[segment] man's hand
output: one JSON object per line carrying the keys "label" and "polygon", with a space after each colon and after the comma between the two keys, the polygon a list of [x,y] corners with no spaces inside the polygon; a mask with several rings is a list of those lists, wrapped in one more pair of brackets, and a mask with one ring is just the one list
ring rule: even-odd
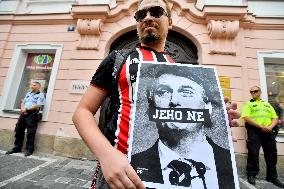
{"label": "man's hand", "polygon": [[[229,126],[231,127],[235,127],[239,126],[239,125],[236,119],[239,119],[240,117],[240,113],[236,111],[237,109],[237,104],[235,103],[230,103],[229,98],[230,97],[224,97],[224,100],[225,102],[228,115],[229,122]],[[232,137],[232,141],[235,142],[237,142],[238,139],[231,133]]]}
{"label": "man's hand", "polygon": [[26,108],[25,108],[24,104],[24,100],[22,99],[21,98],[21,103],[20,108],[21,114],[27,114]]}
{"label": "man's hand", "polygon": [[273,127],[269,126],[262,126],[261,129],[262,132],[268,133],[272,132]]}
{"label": "man's hand", "polygon": [[21,113],[25,115],[26,114],[27,114],[26,108],[22,108],[22,106],[20,110],[21,112]]}
{"label": "man's hand", "polygon": [[105,178],[111,189],[145,189],[145,187],[141,180],[132,167],[129,163],[128,160],[124,154],[119,151],[115,149],[112,149],[104,158],[100,160],[100,162],[103,174]]}
{"label": "man's hand", "polygon": [[[237,104],[235,103],[231,103],[228,107],[227,105],[227,110],[229,121],[229,126],[232,127],[236,127],[240,125],[238,124],[237,119],[241,118],[240,117],[240,113],[237,110]],[[224,97],[225,104],[228,104],[229,103],[229,99],[228,97]]]}
{"label": "man's hand", "polygon": [[270,127],[262,126],[261,129],[262,132],[266,133],[270,133],[272,130],[272,128]]}

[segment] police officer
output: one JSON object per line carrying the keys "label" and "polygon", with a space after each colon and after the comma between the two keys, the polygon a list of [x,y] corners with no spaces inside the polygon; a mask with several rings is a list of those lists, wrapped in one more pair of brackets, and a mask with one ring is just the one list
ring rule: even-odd
{"label": "police officer", "polygon": [[10,154],[14,153],[21,152],[21,151],[23,144],[25,129],[27,129],[27,136],[26,149],[25,156],[29,156],[33,153],[34,149],[34,144],[35,136],[38,124],[38,120],[39,112],[40,108],[44,105],[45,101],[45,95],[42,93],[40,91],[41,86],[39,82],[35,81],[31,83],[31,91],[27,93],[21,103],[21,110],[20,108],[21,113],[15,128],[15,138],[14,147],[10,151],[6,152],[6,154]]}
{"label": "police officer", "polygon": [[266,180],[281,188],[284,188],[284,184],[278,180],[277,169],[276,171],[277,157],[277,151],[275,138],[277,134],[275,127],[278,121],[275,111],[271,105],[267,102],[265,102],[260,98],[261,94],[261,89],[257,86],[253,86],[250,90],[251,95],[252,99],[246,103],[243,107],[242,112],[242,118],[244,119],[248,137],[247,142],[248,155],[247,162],[247,169],[246,167],[247,174],[247,178],[249,183],[255,185],[255,178],[259,171],[259,152],[261,145],[263,149],[266,165]]}

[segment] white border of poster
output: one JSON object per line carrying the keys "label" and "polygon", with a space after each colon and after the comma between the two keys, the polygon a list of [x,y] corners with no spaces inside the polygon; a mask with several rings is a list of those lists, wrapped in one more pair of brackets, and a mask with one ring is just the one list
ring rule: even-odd
{"label": "white border of poster", "polygon": [[[175,63],[140,62],[138,74],[135,90],[134,103],[131,119],[128,159],[146,187],[160,189],[175,188],[179,189],[186,188],[200,189],[204,188],[239,189],[239,184],[233,147],[231,133],[228,122],[228,118],[222,95],[222,91],[220,86],[215,68],[208,66],[190,65]],[[162,136],[160,127],[171,124],[175,126],[174,131],[186,129],[185,125],[198,125],[202,130],[202,141],[199,146],[195,145],[188,155],[176,153],[173,149],[176,143],[171,143],[163,144],[171,138],[178,138],[180,134],[173,137],[174,132],[164,136],[162,140],[157,132]],[[164,88],[160,90],[158,83],[162,81],[162,76],[166,81],[163,86],[169,87],[172,92],[167,91],[167,95],[174,95],[173,90],[180,91],[179,87],[185,87],[183,97],[177,97],[181,103],[172,107],[164,107],[169,102],[156,98],[161,93],[166,93]],[[169,168],[173,161],[176,165],[177,163],[173,158],[176,154],[178,159],[189,164],[191,172],[182,173],[175,178],[175,174],[180,173],[178,170],[173,173],[173,167]],[[194,108],[194,101],[191,101],[190,107],[186,108],[181,105],[188,103],[183,99],[188,93],[197,103],[201,92],[204,97],[200,103],[205,104],[210,104],[210,106],[202,106],[202,108]],[[202,176],[197,165],[201,163],[205,171]],[[158,100],[163,107],[157,108]],[[183,184],[177,183],[176,179],[183,182]],[[178,165],[180,167],[184,167],[182,163]],[[168,80],[163,77],[170,76]],[[155,103],[151,102],[155,97]],[[154,148],[156,153],[152,153]],[[164,166],[169,162],[169,166]],[[188,145],[192,141],[188,141]]]}

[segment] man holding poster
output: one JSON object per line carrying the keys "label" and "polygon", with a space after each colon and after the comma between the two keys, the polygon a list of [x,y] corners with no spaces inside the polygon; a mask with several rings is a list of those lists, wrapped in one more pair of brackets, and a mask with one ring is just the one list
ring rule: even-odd
{"label": "man holding poster", "polygon": [[[138,2],[138,7],[135,16],[137,31],[140,43],[132,52],[122,59],[122,66],[116,67],[117,57],[121,57],[117,51],[110,53],[102,62],[93,77],[89,87],[79,103],[73,116],[73,121],[80,135],[99,161],[94,176],[92,187],[102,189],[108,188],[115,189],[119,188],[124,189],[128,188],[145,189],[144,184],[130,164],[126,156],[129,149],[129,134],[130,122],[132,119],[133,96],[136,92],[135,86],[137,70],[132,68],[137,68],[141,61],[171,62],[175,62],[165,50],[166,39],[168,32],[172,27],[171,11],[168,0],[142,0]],[[112,110],[110,118],[101,126],[106,130],[102,133],[94,117],[94,115],[107,97],[112,97],[111,106],[110,110]],[[232,115],[232,119],[239,117],[235,110],[236,106],[228,112]]]}
{"label": "man holding poster", "polygon": [[[132,155],[131,160],[131,164],[141,179],[150,184],[145,186],[156,188],[171,188],[174,186],[179,186],[197,189],[210,188],[231,189],[235,188],[230,151],[216,144],[212,139],[205,135],[204,128],[210,129],[213,127],[210,116],[212,109],[212,100],[210,88],[196,73],[200,72],[206,75],[210,76],[210,69],[198,67],[191,67],[176,65],[159,64],[148,66],[149,65],[141,64],[141,75],[143,83],[147,83],[143,78],[143,68],[148,67],[153,70],[154,75],[149,84],[145,87],[149,106],[148,111],[149,121],[153,121],[157,127],[158,137],[153,146],[144,151]],[[150,123],[143,123],[140,120],[134,121],[133,132],[144,124],[146,128]],[[136,108],[140,109],[145,103],[139,100],[136,104]],[[218,88],[216,78],[212,77],[213,83],[215,80],[215,88]],[[140,149],[140,146],[133,144],[132,148]],[[138,93],[141,92],[141,86],[138,82]],[[228,135],[222,139],[228,143]],[[140,128],[144,130],[143,137],[147,139],[144,128]],[[149,72],[149,68],[145,68],[145,73]],[[138,112],[140,119],[142,113]],[[134,137],[139,137],[137,132]],[[213,100],[215,104],[219,103]],[[154,136],[151,132],[149,135]],[[226,128],[225,124],[220,126],[224,126]]]}

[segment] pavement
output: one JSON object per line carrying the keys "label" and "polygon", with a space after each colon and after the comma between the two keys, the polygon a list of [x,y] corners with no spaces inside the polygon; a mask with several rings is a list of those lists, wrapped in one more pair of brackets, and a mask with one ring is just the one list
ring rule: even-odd
{"label": "pavement", "polygon": [[66,158],[67,157],[52,156],[48,154],[39,153],[26,157],[25,158],[23,153],[17,153],[9,155],[5,155],[5,151],[0,151],[0,188],[11,189],[83,189],[90,188],[92,180],[96,165],[96,161],[82,160]]}
{"label": "pavement", "polygon": [[[81,189],[90,188],[93,176],[97,162],[84,159],[74,159],[41,153],[36,153],[28,157],[24,157],[23,153],[17,153],[10,155],[5,155],[5,151],[0,150],[0,189],[7,189]],[[240,189],[279,189],[272,184],[267,182],[262,178],[258,179],[255,186],[248,184],[244,175],[239,175]],[[283,182],[284,178],[278,178]]]}

